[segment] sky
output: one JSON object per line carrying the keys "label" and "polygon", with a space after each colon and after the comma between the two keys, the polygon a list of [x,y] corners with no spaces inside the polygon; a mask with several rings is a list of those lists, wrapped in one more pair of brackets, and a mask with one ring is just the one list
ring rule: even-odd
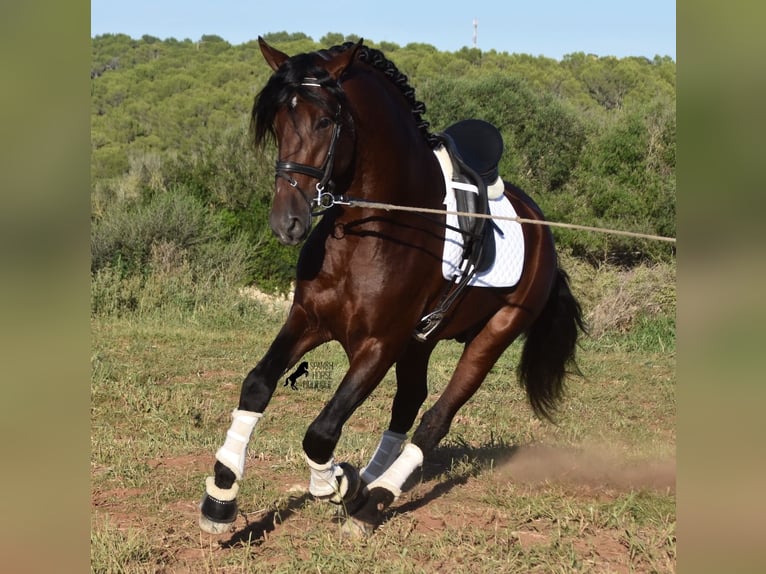
{"label": "sky", "polygon": [[146,34],[163,39],[169,38],[198,40],[204,34],[215,34],[236,46],[271,32],[303,32],[318,42],[328,32],[357,35],[375,42],[388,41],[403,46],[411,42],[431,44],[441,51],[454,51],[473,46],[474,20],[477,20],[477,47],[484,51],[521,53],[558,59],[575,52],[591,53],[601,56],[669,56],[676,60],[676,9],[674,0],[469,0],[390,0],[366,2],[358,0],[268,0],[91,0],[91,36],[109,33],[123,33],[137,39]]}

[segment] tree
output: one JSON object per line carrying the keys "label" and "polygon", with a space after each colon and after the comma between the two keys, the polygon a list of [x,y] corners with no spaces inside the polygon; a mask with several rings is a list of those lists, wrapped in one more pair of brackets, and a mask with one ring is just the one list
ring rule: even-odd
{"label": "tree", "polygon": [[327,34],[320,38],[320,44],[327,47],[331,47],[337,45],[341,45],[344,41],[344,37],[342,33],[332,32]]}

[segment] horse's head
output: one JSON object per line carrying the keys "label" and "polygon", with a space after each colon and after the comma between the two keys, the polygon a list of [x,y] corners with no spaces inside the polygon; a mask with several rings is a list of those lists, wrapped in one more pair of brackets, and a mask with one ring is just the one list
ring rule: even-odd
{"label": "horse's head", "polygon": [[348,171],[353,159],[353,122],[340,85],[341,76],[350,65],[361,42],[356,46],[334,54],[328,53],[301,54],[291,58],[258,38],[262,54],[274,73],[256,99],[253,109],[251,126],[256,144],[260,144],[268,133],[275,138],[278,149],[277,156],[275,193],[269,219],[272,230],[283,244],[295,245],[305,239],[311,227],[312,211],[323,206],[337,182]]}

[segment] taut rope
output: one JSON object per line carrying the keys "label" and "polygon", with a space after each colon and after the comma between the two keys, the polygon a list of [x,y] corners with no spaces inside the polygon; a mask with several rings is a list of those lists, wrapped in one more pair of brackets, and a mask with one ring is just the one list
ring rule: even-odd
{"label": "taut rope", "polygon": [[435,214],[440,215],[453,215],[489,219],[506,220],[536,225],[542,225],[604,233],[627,236],[645,239],[676,243],[676,238],[649,234],[603,228],[581,225],[531,219],[518,217],[504,216],[496,216],[484,214],[444,210],[420,207],[413,207],[356,199],[349,199],[345,201],[336,201],[336,203],[353,207],[363,207],[393,211],[400,211]]}

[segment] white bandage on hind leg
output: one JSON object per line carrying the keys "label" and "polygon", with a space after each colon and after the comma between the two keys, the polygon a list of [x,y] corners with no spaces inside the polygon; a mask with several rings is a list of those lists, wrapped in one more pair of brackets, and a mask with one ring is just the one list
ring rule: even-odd
{"label": "white bandage on hind leg", "polygon": [[247,445],[250,439],[253,430],[263,414],[235,409],[232,413],[232,424],[227,432],[226,439],[223,446],[219,448],[216,454],[216,459],[230,469],[235,475],[238,481],[242,479],[244,475],[244,469],[247,450]]}
{"label": "white bandage on hind leg", "polygon": [[416,469],[423,463],[423,454],[420,448],[409,442],[403,449],[401,454],[385,472],[378,478],[368,485],[368,490],[378,487],[384,488],[393,493],[396,497],[400,496],[402,486],[415,469]]}
{"label": "white bandage on hind leg", "polygon": [[361,472],[361,478],[368,484],[372,482],[380,476],[387,470],[400,454],[402,445],[406,439],[406,434],[402,434],[386,430],[383,434],[372,457],[365,468]]}
{"label": "white bandage on hind leg", "polygon": [[327,497],[338,492],[338,484],[337,477],[342,476],[343,474],[342,468],[334,463],[333,457],[327,463],[321,464],[316,463],[303,453],[310,469],[310,476],[309,491],[313,496],[320,497]]}

